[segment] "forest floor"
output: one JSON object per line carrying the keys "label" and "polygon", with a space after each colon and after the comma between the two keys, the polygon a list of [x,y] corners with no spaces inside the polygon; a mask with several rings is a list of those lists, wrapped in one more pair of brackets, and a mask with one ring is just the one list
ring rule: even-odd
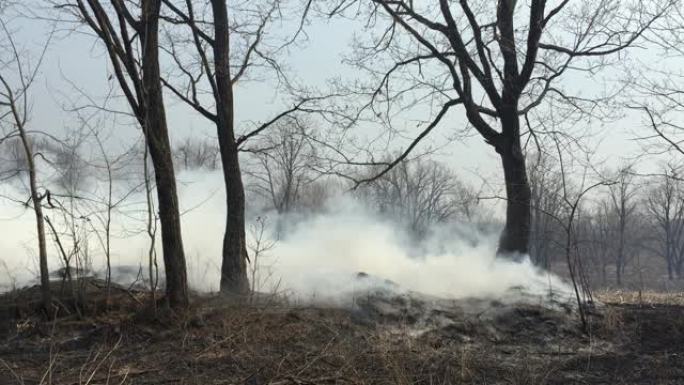
{"label": "forest floor", "polygon": [[37,288],[19,290],[0,296],[0,384],[53,384],[57,385],[114,384],[243,384],[247,385],[368,384],[684,384],[684,296],[677,294],[600,292],[597,296],[602,303],[588,314],[588,332],[582,332],[575,309],[570,307],[480,300],[441,300],[422,296],[369,293],[357,299],[354,306],[347,309],[285,305],[282,300],[260,299],[258,304],[227,304],[215,298],[196,297],[190,310],[185,315],[154,314],[148,293],[113,287],[108,302],[102,282],[87,282],[86,302],[80,314],[64,310],[53,321],[46,321],[34,312]]}

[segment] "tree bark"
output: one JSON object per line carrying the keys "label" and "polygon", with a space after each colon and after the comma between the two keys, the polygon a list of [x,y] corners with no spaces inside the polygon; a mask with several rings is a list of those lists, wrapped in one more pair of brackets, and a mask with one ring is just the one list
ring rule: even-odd
{"label": "tree bark", "polygon": [[44,217],[41,204],[42,198],[38,192],[35,162],[32,149],[23,124],[18,124],[19,135],[26,155],[29,175],[29,184],[31,199],[36,219],[36,225],[38,241],[40,279],[42,300],[45,311],[49,311],[51,303],[51,291],[47,259]]}
{"label": "tree bark", "polygon": [[[0,79],[6,90],[6,97],[8,101],[4,104],[8,105],[18,132],[26,158],[29,177],[29,190],[34,212],[36,219],[36,226],[38,241],[40,279],[41,285],[41,293],[43,305],[48,317],[50,317],[49,311],[52,303],[50,282],[49,275],[45,234],[45,226],[41,203],[44,197],[38,193],[37,174],[33,150],[25,127],[26,116],[23,117],[18,107],[12,90],[9,86],[4,78],[0,75]],[[28,91],[28,86],[24,85],[23,92],[24,101],[23,108],[28,108],[26,101],[26,94]],[[18,65],[21,65],[19,57],[15,56]]]}
{"label": "tree bark", "polygon": [[249,284],[247,276],[246,263],[248,258],[246,246],[245,223],[245,195],[238,156],[238,149],[235,138],[234,127],[234,113],[232,81],[230,74],[230,65],[229,30],[226,0],[211,0],[215,29],[214,56],[217,102],[217,131],[226,191],[226,225],[223,242],[220,288],[221,293],[228,294],[244,294],[249,292]]}
{"label": "tree bark", "polygon": [[173,308],[182,308],[188,306],[187,273],[182,238],[175,175],[166,119],[160,77],[158,46],[158,23],[161,0],[143,0],[141,17],[143,50],[142,55],[142,82],[145,108],[143,129],[153,164],[157,191],[161,229],[163,254],[166,278],[166,294],[169,305]]}
{"label": "tree bark", "polygon": [[495,147],[501,158],[504,174],[507,200],[505,225],[499,243],[497,254],[510,256],[517,259],[528,252],[530,233],[530,222],[531,192],[527,175],[526,165],[518,133],[519,129],[519,122],[517,116],[512,116],[505,119],[503,132],[505,133],[500,144]]}

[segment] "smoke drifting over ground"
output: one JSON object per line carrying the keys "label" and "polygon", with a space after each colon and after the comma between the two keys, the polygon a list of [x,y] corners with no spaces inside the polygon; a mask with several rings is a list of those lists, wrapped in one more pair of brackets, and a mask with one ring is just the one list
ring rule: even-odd
{"label": "smoke drifting over ground", "polygon": [[[323,299],[333,299],[354,290],[362,291],[365,284],[376,284],[383,279],[389,280],[403,289],[441,297],[461,298],[466,297],[502,297],[511,288],[524,286],[529,294],[543,295],[551,290],[565,290],[566,286],[555,277],[541,272],[527,260],[520,262],[495,258],[496,236],[480,234],[457,225],[446,225],[444,231],[435,232],[425,240],[416,245],[409,244],[410,237],[397,227],[370,214],[359,205],[347,200],[342,200],[325,215],[316,215],[297,224],[296,229],[283,240],[275,253],[279,257],[274,271],[281,273],[287,286],[297,293],[315,295]],[[356,272],[364,272],[377,279],[357,279]]]}
{"label": "smoke drifting over ground", "polygon": [[[559,278],[535,268],[526,258],[519,262],[494,258],[498,234],[483,234],[470,225],[450,224],[436,228],[422,241],[416,242],[399,226],[372,213],[350,197],[338,197],[329,201],[323,213],[282,217],[272,213],[250,214],[249,219],[265,218],[268,225],[264,236],[276,245],[258,258],[257,289],[266,292],[276,290],[286,293],[293,299],[302,302],[344,304],[354,296],[371,288],[382,288],[400,291],[414,291],[429,295],[450,298],[478,297],[483,298],[505,298],[513,287],[530,295],[543,297],[551,291],[569,292],[568,288]],[[211,173],[184,173],[179,177],[180,199],[185,211],[182,224],[191,287],[199,291],[208,292],[217,290],[219,282],[221,241],[224,227],[224,200],[220,175]],[[0,232],[4,234],[0,249],[0,290],[6,290],[14,280],[19,287],[33,281],[37,272],[34,241],[35,227],[33,213],[5,200],[0,200]],[[117,224],[112,242],[112,265],[119,266],[113,276],[124,284],[134,280],[140,265],[146,273],[148,241],[144,233],[123,236],[123,229],[141,229],[141,222],[118,215],[114,219]],[[94,271],[102,271],[104,267],[102,253],[92,238],[89,242]],[[61,268],[56,249],[50,244],[50,270]],[[142,201],[141,196],[130,199]]]}

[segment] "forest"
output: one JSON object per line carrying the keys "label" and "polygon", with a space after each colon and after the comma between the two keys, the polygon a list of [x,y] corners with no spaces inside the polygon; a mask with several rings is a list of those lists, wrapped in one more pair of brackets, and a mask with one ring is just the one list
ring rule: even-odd
{"label": "forest", "polygon": [[671,0],[0,0],[0,289],[0,384],[645,384],[684,384],[684,21],[684,3]]}

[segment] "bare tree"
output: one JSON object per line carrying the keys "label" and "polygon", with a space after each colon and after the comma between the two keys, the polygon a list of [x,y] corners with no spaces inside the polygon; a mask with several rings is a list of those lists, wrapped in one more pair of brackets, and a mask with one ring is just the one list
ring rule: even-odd
{"label": "bare tree", "polygon": [[[205,11],[200,2],[185,0],[183,6],[177,5],[175,1],[163,0],[172,15],[165,19],[173,25],[185,25],[191,33],[191,44],[195,50],[193,57],[199,58],[199,65],[193,67],[183,63],[179,49],[171,37],[168,50],[187,82],[183,88],[168,80],[164,83],[175,95],[213,123],[216,127],[226,192],[226,225],[223,243],[220,291],[227,294],[244,294],[249,291],[246,263],[248,259],[245,229],[245,194],[238,154],[241,146],[248,140],[262,133],[280,119],[300,109],[306,100],[301,101],[246,134],[236,138],[234,99],[233,87],[254,67],[271,67],[279,77],[283,75],[279,65],[273,57],[269,56],[264,44],[266,28],[278,14],[280,1],[251,2],[256,5],[244,14],[251,15],[251,20],[229,21],[229,11],[225,0],[211,0],[210,20],[205,20]],[[231,38],[242,38],[246,43],[237,56],[232,50]],[[203,85],[209,89],[210,102],[202,102],[201,95]]]}
{"label": "bare tree", "polygon": [[46,50],[51,39],[48,39],[36,61],[31,63],[30,58],[25,57],[16,44],[15,39],[4,18],[0,14],[0,26],[2,34],[0,44],[6,53],[0,57],[0,125],[3,129],[0,142],[14,138],[19,138],[23,152],[28,177],[30,197],[26,204],[31,206],[35,214],[38,245],[41,291],[44,310],[50,312],[51,302],[51,292],[48,267],[45,224],[43,209],[43,201],[49,198],[49,190],[41,191],[41,185],[38,179],[38,173],[36,161],[41,154],[34,151],[33,140],[34,135],[27,126],[30,118],[30,91],[36,80]]}
{"label": "bare tree", "polygon": [[[669,162],[674,158],[684,155],[681,134],[684,124],[681,118],[684,107],[684,77],[679,60],[684,52],[684,14],[681,7],[671,12],[670,23],[661,28],[662,34],[650,40],[660,51],[655,54],[657,61],[653,63],[643,73],[638,73],[632,78],[628,79],[628,83],[634,94],[629,107],[642,114],[647,127],[652,130],[652,134],[638,137],[643,146],[644,155],[651,157],[667,157]],[[673,279],[675,275],[679,276],[682,263],[680,239],[682,230],[681,205],[681,180],[675,168],[669,166],[661,175],[650,175],[660,180],[651,191],[645,205],[655,226],[654,248],[641,245],[665,259],[669,279]]]}
{"label": "bare tree", "polygon": [[378,208],[380,212],[406,224],[411,232],[419,237],[423,237],[432,225],[458,219],[466,221],[472,219],[472,208],[476,203],[474,195],[469,193],[469,189],[459,181],[455,175],[445,166],[435,161],[420,159],[405,161],[398,165],[389,172],[369,183],[360,190],[365,199]]}
{"label": "bare tree", "polygon": [[561,197],[560,203],[564,210],[563,217],[554,217],[564,230],[565,239],[563,247],[565,257],[572,284],[574,289],[583,330],[588,332],[588,325],[584,309],[583,302],[593,302],[590,286],[580,252],[581,225],[582,200],[593,190],[602,186],[611,187],[614,182],[601,179],[593,183],[587,182],[587,174],[593,163],[587,154],[588,158],[584,163],[579,185],[573,190],[570,184],[569,166],[564,160],[561,142],[558,136],[552,136],[556,149],[560,169]]}
{"label": "bare tree", "polygon": [[612,205],[611,210],[612,218],[614,222],[613,226],[616,245],[614,252],[616,275],[616,284],[622,285],[622,279],[627,261],[627,255],[631,244],[628,238],[631,227],[634,223],[637,205],[637,187],[634,182],[634,175],[631,167],[621,167],[612,179],[616,182],[609,187],[609,199]]}
{"label": "bare tree", "polygon": [[[82,193],[85,189],[88,170],[86,162],[81,155],[82,149],[87,133],[81,128],[68,133],[58,146],[50,146],[49,150],[53,154],[51,163],[55,169],[56,175],[52,192],[54,206],[61,220],[62,230],[57,230],[52,223],[48,221],[59,250],[63,257],[67,277],[78,279],[91,270],[92,264],[90,257],[88,243],[88,235],[85,226],[87,222],[86,216],[80,213],[80,204],[83,200]],[[58,241],[60,237],[71,242]],[[77,293],[82,295],[82,290]]]}
{"label": "bare tree", "polygon": [[315,150],[312,143],[309,139],[311,134],[307,122],[297,117],[291,117],[280,122],[262,139],[258,141],[258,148],[263,149],[254,152],[257,162],[255,170],[249,173],[255,180],[252,186],[256,193],[266,198],[279,213],[286,213],[298,209],[305,191],[315,180],[311,170],[316,160]]}
{"label": "bare tree", "polygon": [[653,135],[646,135],[640,138],[645,144],[645,153],[649,155],[677,154],[684,155],[680,134],[684,126],[681,116],[684,111],[684,75],[681,71],[681,58],[684,54],[684,12],[680,6],[671,10],[665,23],[659,29],[659,33],[649,39],[649,48],[652,54],[647,66],[641,71],[635,71],[625,81],[632,92],[629,108],[641,113],[647,126],[653,130]]}
{"label": "bare tree", "polygon": [[95,191],[93,199],[84,200],[95,208],[80,215],[88,220],[87,221],[95,235],[104,255],[106,266],[106,282],[108,299],[111,291],[112,269],[112,244],[114,216],[119,210],[140,187],[138,182],[131,187],[121,191],[115,188],[118,180],[128,167],[135,146],[115,155],[108,153],[107,145],[101,133],[85,121],[84,125],[88,127],[90,133],[94,140],[99,151],[99,160],[88,164],[98,172],[97,180],[104,183],[104,192]]}
{"label": "bare tree", "polygon": [[537,161],[529,165],[528,171],[531,193],[531,220],[530,243],[530,256],[535,263],[548,270],[551,263],[550,258],[554,251],[553,247],[557,242],[557,238],[559,234],[558,223],[553,219],[562,216],[563,183],[561,173],[556,169],[554,159],[545,153],[541,153],[531,157]]}
{"label": "bare tree", "polygon": [[161,7],[161,0],[143,0],[139,3],[114,0],[108,7],[98,0],[76,0],[65,4],[60,4],[61,8],[71,10],[74,15],[94,32],[99,40],[105,47],[116,79],[137,121],[141,126],[153,165],[156,184],[166,281],[166,296],[171,307],[178,308],[187,306],[188,300],[187,277],[181,230],[178,199],[171,147],[169,140],[162,90],[159,61],[159,22]]}
{"label": "bare tree", "polygon": [[596,72],[608,64],[608,58],[632,46],[666,13],[679,3],[671,0],[645,2],[612,0],[550,3],[544,0],[524,2],[505,0],[472,3],[467,1],[453,2],[446,0],[423,2],[387,0],[331,0],[332,6],[326,13],[343,13],[348,10],[366,15],[369,41],[357,41],[356,65],[378,81],[370,88],[365,87],[355,94],[371,98],[362,108],[383,119],[386,127],[393,129],[393,118],[405,109],[430,102],[437,105],[436,111],[400,155],[385,165],[381,175],[400,163],[433,131],[453,108],[461,105],[469,123],[501,158],[507,195],[506,223],[499,244],[499,253],[527,253],[530,227],[530,190],[522,144],[525,135],[536,136],[531,124],[524,131],[521,118],[534,117],[534,109],[542,105],[560,105],[577,112],[593,107],[590,97],[579,97],[564,89],[559,82],[567,73]]}
{"label": "bare tree", "polygon": [[657,240],[658,254],[666,260],[668,277],[671,281],[675,276],[681,277],[682,271],[682,262],[684,262],[684,193],[681,180],[677,179],[677,170],[671,167],[666,169],[660,183],[651,188],[646,201],[646,207],[657,227]]}
{"label": "bare tree", "polygon": [[257,217],[255,223],[251,224],[249,228],[251,242],[248,246],[252,253],[252,258],[250,262],[250,280],[251,288],[250,290],[252,295],[256,294],[257,290],[263,289],[268,280],[272,278],[273,272],[268,270],[268,266],[264,263],[263,258],[268,256],[268,254],[276,245],[276,240],[268,239],[268,218],[264,217]]}
{"label": "bare tree", "polygon": [[585,226],[584,233],[589,235],[585,236],[583,244],[583,250],[588,259],[594,267],[598,265],[602,284],[607,287],[608,281],[607,267],[611,263],[610,256],[611,252],[614,248],[615,240],[613,236],[613,230],[609,203],[602,199],[593,209],[593,211],[585,215]]}
{"label": "bare tree", "polygon": [[203,140],[197,140],[192,137],[188,137],[177,145],[174,151],[174,156],[183,169],[190,170],[195,169],[216,170],[218,167],[218,159],[219,151],[218,147],[214,142],[207,139]]}

